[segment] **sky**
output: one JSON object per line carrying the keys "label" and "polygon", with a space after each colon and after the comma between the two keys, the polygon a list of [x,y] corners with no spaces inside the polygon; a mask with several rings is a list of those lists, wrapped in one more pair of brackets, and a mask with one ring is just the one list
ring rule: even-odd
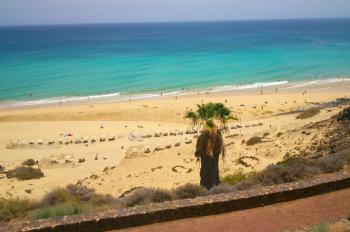
{"label": "sky", "polygon": [[284,19],[305,18],[341,18],[350,17],[350,0],[0,0],[0,25],[30,25],[53,24],[105,23],[142,22],[195,21],[230,20]]}

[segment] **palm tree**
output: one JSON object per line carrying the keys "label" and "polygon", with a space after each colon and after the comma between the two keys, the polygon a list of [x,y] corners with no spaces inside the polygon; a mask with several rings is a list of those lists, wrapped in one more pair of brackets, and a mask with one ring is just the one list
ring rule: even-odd
{"label": "palm tree", "polygon": [[[226,132],[228,130],[227,125],[227,121],[236,118],[232,116],[230,109],[221,103],[210,103],[198,105],[196,112],[190,111],[186,112],[185,117],[186,119],[190,119],[193,127],[197,126],[202,130],[197,140],[195,156],[201,159],[201,166],[200,175],[201,179],[200,184],[208,189],[212,188],[220,183],[218,161],[221,152],[224,158],[225,152],[225,147],[222,136],[222,132]],[[218,121],[220,124],[220,129],[217,125]]]}

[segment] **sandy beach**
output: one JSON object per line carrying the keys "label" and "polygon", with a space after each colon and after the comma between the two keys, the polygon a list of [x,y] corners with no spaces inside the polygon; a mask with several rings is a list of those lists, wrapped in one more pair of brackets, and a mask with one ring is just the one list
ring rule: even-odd
{"label": "sandy beach", "polygon": [[[36,180],[21,181],[6,178],[4,174],[0,174],[0,197],[24,197],[38,199],[55,187],[79,183],[95,188],[97,192],[118,196],[129,189],[141,186],[150,187],[171,188],[187,183],[199,183],[199,165],[194,156],[196,134],[185,133],[190,129],[189,122],[184,119],[184,112],[196,108],[196,104],[210,102],[221,102],[226,104],[240,120],[229,122],[229,132],[225,134],[225,140],[227,153],[224,161],[220,161],[220,172],[222,176],[241,169],[246,172],[264,169],[267,165],[280,161],[287,152],[291,152],[297,147],[307,147],[315,137],[323,134],[318,131],[311,131],[309,136],[300,137],[300,128],[309,123],[325,120],[340,111],[342,107],[324,108],[320,114],[308,119],[296,120],[297,113],[288,113],[332,101],[338,98],[350,96],[350,81],[340,82],[293,86],[289,84],[258,89],[250,89],[164,97],[126,101],[93,102],[93,101],[70,104],[6,108],[0,109],[0,164],[8,170],[20,165],[26,159],[33,158],[37,161],[45,176]],[[243,143],[253,136],[263,136],[263,143],[250,147]],[[243,165],[237,160],[243,160],[249,165]]]}

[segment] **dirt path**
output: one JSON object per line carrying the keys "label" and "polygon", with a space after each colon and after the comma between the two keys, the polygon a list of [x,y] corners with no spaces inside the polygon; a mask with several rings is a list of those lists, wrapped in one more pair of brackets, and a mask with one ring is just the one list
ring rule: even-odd
{"label": "dirt path", "polygon": [[243,232],[247,231],[252,232],[262,232],[266,231],[271,232],[297,229],[306,226],[337,220],[343,218],[348,218],[350,211],[350,188],[344,190],[302,199],[263,207],[246,210],[211,216],[178,220],[174,221],[126,229],[121,231],[130,232],[140,232],[149,231],[156,232],[190,231],[195,232],[218,231]]}

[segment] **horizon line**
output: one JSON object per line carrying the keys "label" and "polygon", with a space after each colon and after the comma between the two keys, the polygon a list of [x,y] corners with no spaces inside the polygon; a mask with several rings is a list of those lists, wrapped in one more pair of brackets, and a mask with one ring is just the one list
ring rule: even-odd
{"label": "horizon line", "polygon": [[64,23],[30,24],[15,24],[1,25],[0,23],[0,27],[30,27],[30,26],[34,27],[39,26],[37,27],[44,26],[67,26],[90,25],[96,25],[119,24],[164,24],[187,23],[209,23],[214,22],[212,23],[219,22],[238,22],[261,21],[283,21],[306,20],[333,20],[350,19],[350,15],[349,17],[327,17],[321,18],[323,17],[307,18],[287,18],[253,19],[235,19],[201,20],[190,20],[168,21],[138,21],[132,22],[128,21],[114,22],[90,22]]}

